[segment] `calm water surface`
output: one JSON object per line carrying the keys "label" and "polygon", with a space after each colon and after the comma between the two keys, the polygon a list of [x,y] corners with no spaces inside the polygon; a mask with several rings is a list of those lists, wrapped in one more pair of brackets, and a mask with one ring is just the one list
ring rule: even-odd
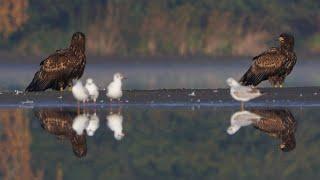
{"label": "calm water surface", "polygon": [[[249,112],[257,114],[264,118],[259,123],[243,118],[230,122],[230,117],[240,110],[236,109],[205,107],[181,107],[177,108],[155,107],[111,107],[104,109],[87,109],[83,110],[60,108],[36,109],[0,109],[0,178],[7,179],[16,178],[33,179],[37,178],[48,179],[164,179],[246,179],[250,178],[269,179],[315,179],[320,176],[319,168],[320,162],[320,136],[319,125],[320,113],[319,108],[306,108],[248,109]],[[230,125],[235,129],[234,134],[229,136]]]}
{"label": "calm water surface", "polygon": [[[232,77],[239,79],[246,71],[250,65],[251,61],[250,59],[246,59],[205,62],[198,60],[194,60],[194,63],[188,62],[146,62],[142,63],[126,62],[120,62],[90,63],[90,58],[89,60],[84,73],[83,80],[89,77],[94,79],[101,89],[105,88],[112,79],[114,72],[122,72],[128,79],[124,84],[124,89],[161,89],[165,88],[169,89],[176,88],[197,88],[221,88],[226,87],[225,81],[228,77]],[[35,73],[39,68],[38,63],[26,65],[16,64],[0,64],[0,91],[11,90],[24,90],[26,86],[30,83]],[[286,80],[285,87],[304,86],[320,86],[320,79],[318,73],[318,67],[320,66],[320,62],[315,60],[308,60],[300,59],[290,75]],[[265,86],[269,87],[269,83],[261,83],[261,87]]]}

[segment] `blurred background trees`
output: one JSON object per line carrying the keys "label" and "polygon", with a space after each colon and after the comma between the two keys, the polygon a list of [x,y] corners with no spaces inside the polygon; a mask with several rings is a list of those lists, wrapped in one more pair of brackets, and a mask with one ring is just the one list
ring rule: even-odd
{"label": "blurred background trees", "polygon": [[10,35],[16,31],[23,26],[26,21],[27,21],[28,17],[27,8],[28,10],[28,1],[22,0],[1,0],[0,3],[0,32],[3,38],[6,39]]}
{"label": "blurred background trees", "polygon": [[277,37],[283,31],[293,32],[297,40],[297,51],[306,54],[318,54],[320,50],[320,2],[315,0],[288,1],[264,0],[260,1],[248,0],[163,0],[159,1],[137,0],[98,0],[94,1],[86,0],[67,1],[59,0],[2,0],[0,4],[0,33],[3,40],[0,43],[0,51],[16,52],[29,55],[38,55],[50,52],[57,48],[65,47],[69,42],[71,34],[75,31],[84,31],[87,35],[87,45],[88,53],[92,55],[109,56],[144,56],[167,55],[178,55],[182,56],[193,55],[226,56],[250,56],[255,54],[269,46],[275,46]]}

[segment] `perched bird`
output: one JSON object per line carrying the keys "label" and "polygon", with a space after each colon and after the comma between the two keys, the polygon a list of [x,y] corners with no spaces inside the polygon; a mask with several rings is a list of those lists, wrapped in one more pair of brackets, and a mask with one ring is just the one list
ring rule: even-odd
{"label": "perched bird", "polygon": [[89,124],[89,120],[88,115],[84,114],[83,114],[76,116],[73,121],[72,125],[72,129],[78,134],[76,135],[82,135]]}
{"label": "perched bird", "polygon": [[87,153],[86,134],[79,135],[73,130],[72,126],[73,120],[76,116],[76,112],[71,111],[67,110],[54,109],[50,108],[51,109],[35,109],[34,112],[35,116],[40,120],[40,123],[43,129],[47,132],[56,136],[60,138],[64,138],[68,139],[71,143],[74,154],[78,157],[84,157]]}
{"label": "perched bird", "polygon": [[289,110],[277,109],[270,109],[264,110],[258,109],[256,110],[251,110],[251,112],[256,114],[262,117],[263,118],[259,121],[253,123],[253,126],[257,128],[259,130],[266,133],[271,136],[281,140],[280,149],[285,152],[287,152],[293,150],[296,146],[295,134],[297,127],[297,123],[294,117],[290,111]]}
{"label": "perched bird", "polygon": [[99,127],[99,120],[100,122],[99,118],[96,113],[95,113],[90,116],[88,127],[87,125],[86,130],[86,131],[88,135],[89,136],[93,136],[95,132]]}
{"label": "perched bird", "polygon": [[84,103],[88,100],[89,96],[88,90],[84,87],[81,81],[76,81],[72,88],[72,93],[74,97],[76,100]]}
{"label": "perched bird", "polygon": [[256,114],[249,111],[237,111],[239,112],[235,112],[231,117],[230,122],[231,125],[228,127],[227,132],[229,135],[233,135],[234,134],[242,127],[248,126],[259,121],[262,117]]}
{"label": "perched bird", "polygon": [[111,131],[112,130],[114,133],[114,138],[117,140],[121,140],[124,136],[122,123],[123,123],[123,116],[120,114],[114,114],[110,113],[110,115],[108,115],[106,119],[108,120],[107,124]]}
{"label": "perched bird", "polygon": [[85,67],[86,62],[85,47],[85,36],[82,32],[77,32],[73,34],[70,45],[67,49],[58,50],[52,54],[40,63],[40,69],[35,75],[32,81],[28,86],[25,91],[44,91],[47,89],[62,90],[66,88],[67,86],[71,84],[73,79],[79,79],[83,74]]}
{"label": "perched bird", "polygon": [[241,106],[243,109],[243,102],[246,102],[258,97],[262,95],[262,93],[257,89],[252,87],[246,86],[241,85],[241,84],[232,78],[228,78],[227,81],[227,83],[230,87],[230,93],[233,98],[238,101],[241,101]]}
{"label": "perched bird", "polygon": [[112,99],[116,99],[120,100],[120,97],[121,99],[123,93],[122,92],[122,79],[127,79],[120,73],[115,73],[113,77],[113,81],[108,85],[107,90],[107,97],[109,97],[112,102]]}
{"label": "perched bird", "polygon": [[87,89],[90,99],[94,101],[92,102],[96,102],[96,101],[99,95],[99,90],[98,88],[91,78],[90,78],[86,80],[85,88]]}
{"label": "perched bird", "polygon": [[286,33],[282,33],[279,38],[280,47],[273,47],[253,58],[252,64],[249,69],[242,77],[240,80],[241,84],[246,86],[250,85],[257,86],[261,82],[268,79],[272,86],[278,86],[282,87],[285,79],[291,72],[296,63],[297,59],[296,55],[294,51],[294,37],[291,35]]}

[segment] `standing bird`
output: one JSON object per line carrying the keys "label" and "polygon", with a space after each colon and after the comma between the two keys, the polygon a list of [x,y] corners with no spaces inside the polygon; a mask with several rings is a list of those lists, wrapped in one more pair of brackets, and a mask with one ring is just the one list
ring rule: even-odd
{"label": "standing bird", "polygon": [[86,80],[85,88],[87,89],[90,99],[93,100],[94,104],[95,103],[99,95],[99,90],[98,88],[91,78],[90,78]]}
{"label": "standing bird", "polygon": [[230,87],[230,93],[233,98],[238,101],[241,101],[241,107],[243,110],[243,102],[246,102],[258,97],[262,95],[263,95],[258,89],[247,86],[244,86],[242,85],[238,82],[232,78],[228,78],[227,81],[227,83]]}
{"label": "standing bird", "polygon": [[107,123],[108,127],[114,132],[114,138],[117,140],[121,140],[124,136],[122,123],[123,123],[123,117],[120,113],[116,114],[114,114],[111,112],[106,118],[108,122]]}
{"label": "standing bird", "polygon": [[58,50],[52,54],[40,63],[40,69],[35,75],[32,81],[26,89],[25,91],[31,92],[32,91],[45,91],[46,89],[63,90],[69,85],[71,84],[73,79],[79,79],[83,74],[85,67],[86,62],[85,47],[85,36],[82,32],[77,32],[73,34],[70,45],[67,49]]}
{"label": "standing bird", "polygon": [[110,99],[111,102],[112,100],[113,99],[118,99],[120,102],[120,99],[122,96],[123,95],[122,90],[122,79],[127,79],[120,73],[115,73],[113,79],[113,81],[108,85],[107,90],[107,94],[106,94]]}
{"label": "standing bird", "polygon": [[240,80],[241,84],[246,86],[250,85],[257,86],[261,82],[268,79],[270,83],[275,87],[277,86],[281,87],[285,79],[291,72],[296,63],[297,59],[296,55],[294,51],[294,37],[291,35],[286,33],[282,33],[279,38],[280,47],[273,47],[264,52],[259,55],[254,57],[252,64],[248,71],[244,74]]}
{"label": "standing bird", "polygon": [[72,89],[72,93],[74,97],[76,100],[84,103],[88,100],[89,96],[88,90],[84,87],[81,81],[75,81],[77,82],[73,85]]}

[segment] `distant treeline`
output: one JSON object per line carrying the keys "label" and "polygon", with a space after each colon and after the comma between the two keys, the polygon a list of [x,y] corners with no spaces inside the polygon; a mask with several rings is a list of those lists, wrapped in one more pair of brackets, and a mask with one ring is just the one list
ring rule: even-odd
{"label": "distant treeline", "polygon": [[73,1],[55,0],[0,0],[0,33],[1,37],[0,52],[11,52],[28,55],[40,55],[68,45],[71,36],[74,31],[84,31],[87,36],[87,52],[92,55],[125,56],[176,55],[240,56],[254,55],[268,46],[277,44],[276,39],[281,32],[292,32],[296,38],[296,51],[308,54],[320,54],[320,0],[301,0],[297,1],[285,0],[264,0],[260,1],[252,0],[115,0],[77,0]]}

